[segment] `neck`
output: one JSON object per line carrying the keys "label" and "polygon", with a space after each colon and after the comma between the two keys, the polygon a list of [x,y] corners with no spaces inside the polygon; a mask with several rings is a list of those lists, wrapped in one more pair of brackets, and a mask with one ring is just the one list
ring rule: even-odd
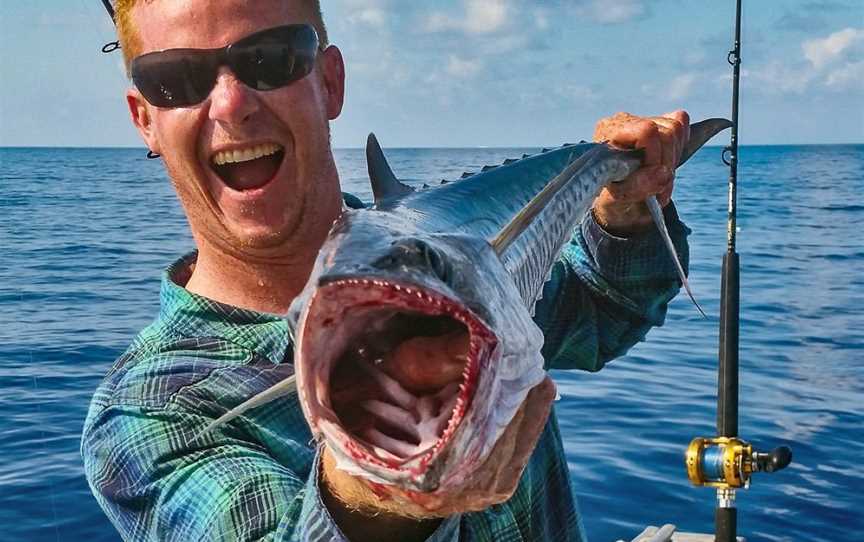
{"label": "neck", "polygon": [[199,254],[191,277],[185,287],[191,292],[225,304],[256,311],[277,314],[286,313],[293,299],[299,294],[306,282],[311,271],[317,251],[306,251],[305,258],[298,254],[280,261],[262,263],[249,261],[230,254],[213,250],[205,245],[199,244]]}
{"label": "neck", "polygon": [[227,251],[210,243],[201,236],[195,235],[198,252],[198,258],[191,277],[185,287],[191,292],[225,304],[256,311],[277,314],[285,314],[293,300],[300,294],[308,279],[319,251],[333,222],[339,215],[342,206],[341,193],[337,192],[333,198],[328,198],[328,203],[319,205],[318,212],[305,222],[305,226],[274,254],[267,257],[252,256],[234,251]]}

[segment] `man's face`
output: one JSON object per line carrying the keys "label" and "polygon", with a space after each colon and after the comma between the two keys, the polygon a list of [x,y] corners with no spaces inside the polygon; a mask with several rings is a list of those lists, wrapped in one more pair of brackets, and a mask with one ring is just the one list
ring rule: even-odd
{"label": "man's face", "polygon": [[[151,150],[161,154],[186,211],[195,238],[230,252],[267,257],[276,256],[293,239],[308,237],[317,215],[331,214],[339,199],[339,189],[329,144],[329,121],[339,115],[342,106],[343,74],[341,55],[334,47],[318,55],[315,70],[305,78],[273,91],[257,91],[242,84],[226,66],[222,67],[210,96],[198,105],[173,109],[152,107],[134,88],[129,91],[128,100],[133,119]],[[172,48],[221,48],[259,30],[294,23],[312,23],[311,15],[303,2],[280,0],[157,0],[137,3],[133,15],[143,53]]]}

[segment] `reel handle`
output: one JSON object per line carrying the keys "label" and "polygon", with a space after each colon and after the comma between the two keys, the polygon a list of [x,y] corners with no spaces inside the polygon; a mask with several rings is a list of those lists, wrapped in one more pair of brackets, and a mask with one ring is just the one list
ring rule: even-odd
{"label": "reel handle", "polygon": [[792,450],[787,446],[781,446],[768,453],[762,453],[758,452],[754,453],[755,466],[755,470],[771,473],[781,470],[787,467],[792,462]]}

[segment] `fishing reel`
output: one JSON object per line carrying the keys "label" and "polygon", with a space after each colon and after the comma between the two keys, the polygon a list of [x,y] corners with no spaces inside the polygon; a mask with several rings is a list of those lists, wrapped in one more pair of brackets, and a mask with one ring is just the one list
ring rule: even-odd
{"label": "fishing reel", "polygon": [[791,449],[786,446],[781,446],[768,453],[755,451],[752,445],[737,438],[724,437],[696,438],[690,443],[686,453],[686,464],[688,477],[693,485],[713,487],[723,490],[749,488],[752,472],[777,472],[790,464],[792,457]]}

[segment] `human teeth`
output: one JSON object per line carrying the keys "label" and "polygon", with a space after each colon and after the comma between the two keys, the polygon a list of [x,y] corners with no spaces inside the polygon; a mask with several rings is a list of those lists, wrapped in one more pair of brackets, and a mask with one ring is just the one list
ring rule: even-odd
{"label": "human teeth", "polygon": [[222,165],[230,163],[237,163],[244,162],[272,155],[282,150],[281,146],[274,144],[264,144],[244,149],[221,151],[216,153],[213,157],[213,163],[217,165]]}

